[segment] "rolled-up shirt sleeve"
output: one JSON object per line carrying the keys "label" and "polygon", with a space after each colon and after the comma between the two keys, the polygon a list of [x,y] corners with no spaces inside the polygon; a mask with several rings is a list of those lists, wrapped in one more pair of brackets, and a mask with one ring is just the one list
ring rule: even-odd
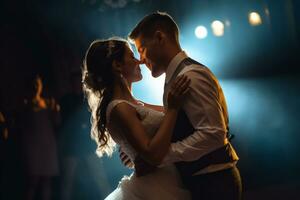
{"label": "rolled-up shirt sleeve", "polygon": [[195,130],[191,135],[180,141],[175,142],[170,145],[169,151],[163,160],[162,165],[168,164],[181,161],[191,161],[196,160],[209,153],[223,146],[228,142],[226,138],[226,128],[227,116],[224,116],[224,107],[227,105],[222,105],[223,93],[216,79],[207,68],[196,66],[198,65],[192,65],[187,67],[187,70],[183,70],[179,75],[184,73],[186,75],[191,79],[191,88],[188,95],[184,101],[183,108]]}

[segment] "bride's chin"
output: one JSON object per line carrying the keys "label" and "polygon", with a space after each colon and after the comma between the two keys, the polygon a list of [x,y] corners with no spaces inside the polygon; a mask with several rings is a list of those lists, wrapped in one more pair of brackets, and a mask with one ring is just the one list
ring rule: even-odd
{"label": "bride's chin", "polygon": [[142,80],[143,78],[142,74],[138,75],[138,76],[135,81],[136,82],[138,82]]}

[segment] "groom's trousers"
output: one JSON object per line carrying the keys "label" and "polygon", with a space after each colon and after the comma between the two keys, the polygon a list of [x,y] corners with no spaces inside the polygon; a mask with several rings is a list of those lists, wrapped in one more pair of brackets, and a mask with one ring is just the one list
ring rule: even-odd
{"label": "groom's trousers", "polygon": [[239,171],[237,167],[232,168],[223,170],[211,173],[200,175],[193,176],[188,180],[186,184],[189,190],[191,191],[193,200],[242,200],[242,186],[241,179]]}

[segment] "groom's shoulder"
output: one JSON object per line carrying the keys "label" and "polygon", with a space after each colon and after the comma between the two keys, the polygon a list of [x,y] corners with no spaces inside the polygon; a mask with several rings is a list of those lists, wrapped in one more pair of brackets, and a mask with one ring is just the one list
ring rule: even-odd
{"label": "groom's shoulder", "polygon": [[204,67],[206,66],[197,61],[189,57],[188,56],[185,60],[184,58],[183,64],[186,66],[194,65],[198,65],[200,67]]}
{"label": "groom's shoulder", "polygon": [[179,74],[180,75],[184,74],[186,75],[193,80],[197,82],[198,80],[202,80],[206,82],[209,82],[215,79],[215,76],[208,67],[195,60],[191,58],[188,58],[184,60],[184,64],[185,66],[181,71]]}
{"label": "groom's shoulder", "polygon": [[188,73],[187,74],[191,73],[195,72],[193,73],[198,73],[202,74],[203,73],[207,73],[209,71],[207,67],[199,62],[189,57],[185,58],[182,64],[184,65],[180,73],[180,74],[184,74]]}

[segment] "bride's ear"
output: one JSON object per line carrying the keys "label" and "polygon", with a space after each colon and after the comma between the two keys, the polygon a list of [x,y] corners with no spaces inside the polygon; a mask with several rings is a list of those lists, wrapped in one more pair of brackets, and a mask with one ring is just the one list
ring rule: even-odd
{"label": "bride's ear", "polygon": [[117,76],[121,76],[122,75],[122,71],[121,64],[115,60],[112,62],[112,69],[113,73]]}

